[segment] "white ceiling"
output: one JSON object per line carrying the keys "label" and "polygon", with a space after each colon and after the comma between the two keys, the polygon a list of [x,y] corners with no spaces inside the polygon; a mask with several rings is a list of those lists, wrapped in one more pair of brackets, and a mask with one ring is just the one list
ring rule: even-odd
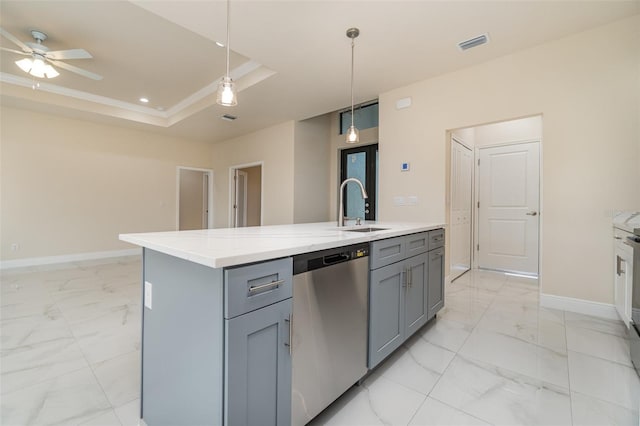
{"label": "white ceiling", "polygon": [[[52,49],[85,48],[95,58],[68,62],[104,76],[102,81],[91,80],[60,70],[61,76],[41,83],[39,90],[31,90],[32,81],[13,63],[20,56],[3,51],[0,58],[1,102],[6,105],[145,129],[192,139],[216,142],[290,119],[305,119],[349,106],[350,41],[345,35],[346,28],[357,26],[362,32],[356,40],[356,103],[373,99],[384,91],[488,60],[631,15],[640,13],[640,1],[479,1],[388,1],[231,0],[231,69],[240,89],[238,107],[226,108],[215,105],[215,84],[225,71],[225,51],[213,42],[225,38],[225,1],[219,1],[9,1],[0,2],[0,25],[23,41],[30,41],[29,29],[38,29],[50,35],[45,44]],[[456,42],[488,32],[492,43],[463,53],[456,48]],[[235,123],[218,119],[224,112],[239,116]],[[152,100],[147,107],[137,99],[143,95]],[[15,45],[3,38],[0,45],[16,49]]]}

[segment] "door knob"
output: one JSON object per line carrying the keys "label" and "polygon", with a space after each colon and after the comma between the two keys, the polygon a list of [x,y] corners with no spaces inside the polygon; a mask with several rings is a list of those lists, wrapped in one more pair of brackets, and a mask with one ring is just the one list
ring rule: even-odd
{"label": "door knob", "polygon": [[537,215],[537,212],[535,211],[531,212],[526,213],[526,215],[535,216]]}

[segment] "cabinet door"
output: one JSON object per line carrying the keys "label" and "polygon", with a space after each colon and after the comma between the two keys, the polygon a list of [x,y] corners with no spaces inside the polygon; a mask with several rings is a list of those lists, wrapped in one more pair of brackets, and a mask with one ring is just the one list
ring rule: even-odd
{"label": "cabinet door", "polygon": [[615,276],[614,297],[616,310],[622,320],[628,328],[631,323],[631,295],[633,268],[633,253],[616,248]]}
{"label": "cabinet door", "polygon": [[428,252],[428,257],[429,261],[428,268],[428,279],[427,283],[428,289],[428,296],[427,294],[428,306],[427,315],[428,319],[432,318],[444,305],[444,248],[439,249]]}
{"label": "cabinet door", "polygon": [[404,262],[398,262],[370,272],[370,297],[369,302],[370,306],[369,319],[369,350],[368,365],[371,369],[401,345],[404,340],[404,297],[405,285]]}
{"label": "cabinet door", "polygon": [[409,258],[405,262],[405,270],[407,274],[407,282],[405,300],[405,326],[406,328],[405,339],[409,337],[423,325],[427,322],[427,313],[428,315],[427,288],[428,268],[427,253]]}
{"label": "cabinet door", "polygon": [[292,300],[288,299],[277,303],[225,321],[226,332],[225,359],[225,407],[224,416],[226,425],[283,425],[289,425],[291,421],[291,358],[289,350],[289,338],[290,334],[289,321],[292,310]]}

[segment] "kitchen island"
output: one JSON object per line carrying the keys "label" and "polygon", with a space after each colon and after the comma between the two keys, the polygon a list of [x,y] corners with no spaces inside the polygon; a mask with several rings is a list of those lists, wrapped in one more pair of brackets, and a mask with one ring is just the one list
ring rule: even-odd
{"label": "kitchen island", "polygon": [[[428,271],[427,249],[442,247],[444,241],[443,224],[369,223],[359,226],[337,228],[335,222],[323,223],[120,235],[120,239],[143,247],[143,301],[141,419],[149,426],[168,424],[270,424],[291,425],[291,368],[292,256],[361,243],[371,243],[372,250],[371,277],[385,271],[384,283],[397,282],[398,291],[421,286],[411,286],[412,268],[416,271],[416,283],[422,279],[424,298],[420,319],[398,328],[398,336],[380,346],[381,350],[372,361],[370,353],[369,367],[376,365],[406,338],[410,327],[423,325],[442,305],[443,249],[431,251],[436,263],[434,283],[440,300],[427,306],[427,279],[434,274]],[[418,269],[408,259],[425,257]],[[405,303],[417,299],[408,295],[395,298]],[[374,329],[374,341],[388,338]],[[371,232],[355,232],[371,226],[382,229]],[[385,307],[384,300],[377,298],[369,302]],[[379,317],[390,316],[387,308],[384,313]],[[406,239],[411,234],[422,238]],[[391,273],[400,271],[395,279]]]}

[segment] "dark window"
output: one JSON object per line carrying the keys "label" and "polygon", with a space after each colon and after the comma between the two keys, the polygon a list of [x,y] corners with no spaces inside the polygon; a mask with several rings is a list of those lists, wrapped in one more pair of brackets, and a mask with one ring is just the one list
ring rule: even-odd
{"label": "dark window", "polygon": [[[367,128],[378,127],[378,102],[354,108],[355,126],[358,130],[369,129]],[[351,110],[340,113],[340,134],[345,134],[351,125]]]}

